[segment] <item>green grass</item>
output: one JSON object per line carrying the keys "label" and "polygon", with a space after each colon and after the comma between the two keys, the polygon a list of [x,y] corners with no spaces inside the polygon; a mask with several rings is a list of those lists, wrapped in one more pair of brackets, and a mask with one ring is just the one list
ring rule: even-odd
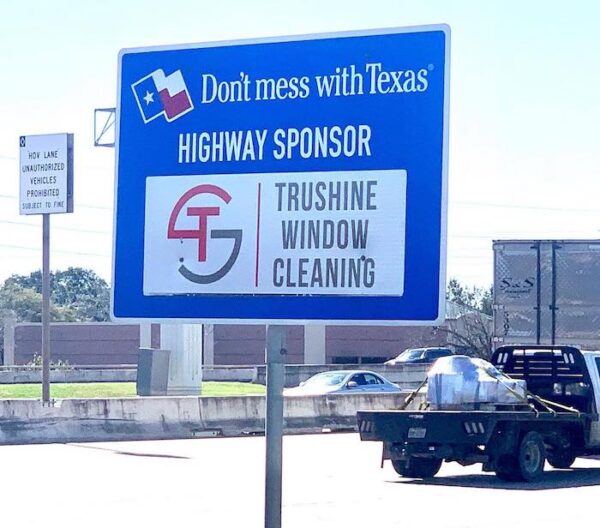
{"label": "green grass", "polygon": [[[107,398],[130,397],[136,396],[136,383],[125,383],[55,383],[51,384],[51,398]],[[230,382],[204,382],[202,386],[202,396],[227,396],[250,395],[260,395],[265,394],[265,387],[258,384]],[[0,399],[33,398],[41,398],[41,384],[7,384],[0,386]]]}

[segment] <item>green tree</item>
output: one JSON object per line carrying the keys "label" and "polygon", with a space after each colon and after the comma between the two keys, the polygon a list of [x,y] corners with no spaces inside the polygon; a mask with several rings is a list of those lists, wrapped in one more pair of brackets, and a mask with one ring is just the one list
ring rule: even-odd
{"label": "green tree", "polygon": [[[42,316],[42,295],[32,288],[27,288],[15,283],[6,284],[0,288],[0,365],[2,362],[4,347],[4,323],[6,319],[13,319],[19,322],[41,322]],[[58,321],[71,322],[77,320],[77,316],[75,311],[71,306],[51,305],[50,317],[51,321]]]}
{"label": "green tree", "polygon": [[[5,317],[12,316],[19,322],[41,322],[42,308],[42,295],[31,288],[23,287],[17,284],[5,284],[0,290],[0,313]],[[75,310],[68,306],[51,305],[51,321],[75,321],[77,317]]]}
{"label": "green tree", "polygon": [[[76,267],[71,267],[63,271],[51,272],[51,298],[53,306],[70,308],[73,312],[76,320],[81,321],[109,321],[110,289],[106,281],[97,275],[94,271]],[[16,286],[41,294],[42,286],[42,280],[41,271],[37,270],[27,275],[12,275],[5,282],[4,288]]]}

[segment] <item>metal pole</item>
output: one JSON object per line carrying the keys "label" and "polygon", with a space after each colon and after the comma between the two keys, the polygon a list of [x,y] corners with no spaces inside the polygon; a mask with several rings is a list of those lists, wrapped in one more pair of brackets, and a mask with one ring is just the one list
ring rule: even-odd
{"label": "metal pole", "polygon": [[50,402],[50,304],[50,230],[50,214],[46,213],[42,215],[43,217],[43,255],[42,278],[42,401],[46,403]]}
{"label": "metal pole", "polygon": [[280,325],[268,325],[267,329],[266,344],[266,361],[267,369],[266,384],[267,388],[266,407],[266,462],[265,485],[265,528],[281,528],[282,496],[282,447],[283,425],[283,393],[285,370],[287,327]]}

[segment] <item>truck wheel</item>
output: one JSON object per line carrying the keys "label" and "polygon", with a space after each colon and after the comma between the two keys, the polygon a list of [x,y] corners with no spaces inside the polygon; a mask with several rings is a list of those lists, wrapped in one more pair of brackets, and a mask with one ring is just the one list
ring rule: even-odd
{"label": "truck wheel", "polygon": [[509,482],[517,482],[524,481],[529,482],[534,481],[542,476],[546,455],[543,439],[539,433],[533,431],[524,435],[519,445],[518,451],[514,456],[508,455],[502,456],[498,461],[496,470],[496,474],[499,479]]}
{"label": "truck wheel", "polygon": [[534,431],[530,431],[522,437],[518,450],[517,465],[519,475],[523,481],[531,482],[540,478],[543,474],[546,455],[543,439],[540,434]]}
{"label": "truck wheel", "polygon": [[442,459],[436,458],[410,457],[410,460],[392,460],[392,464],[395,471],[401,476],[411,478],[430,478],[435,476],[441,468],[442,463]]}
{"label": "truck wheel", "polygon": [[549,464],[553,467],[559,469],[566,469],[570,468],[575,461],[576,457],[572,451],[568,449],[558,450],[552,449],[547,451],[547,459]]}

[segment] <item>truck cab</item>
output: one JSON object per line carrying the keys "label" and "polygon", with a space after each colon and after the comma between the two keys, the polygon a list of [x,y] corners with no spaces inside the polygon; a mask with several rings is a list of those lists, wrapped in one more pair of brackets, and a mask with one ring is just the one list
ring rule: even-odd
{"label": "truck cab", "polygon": [[584,439],[585,447],[600,447],[600,423],[597,418],[600,407],[600,351],[582,351],[575,347],[567,346],[558,346],[528,345],[526,346],[507,346],[499,347],[492,356],[491,361],[500,371],[514,379],[524,379],[530,393],[541,398],[575,410],[596,418],[591,420]]}

